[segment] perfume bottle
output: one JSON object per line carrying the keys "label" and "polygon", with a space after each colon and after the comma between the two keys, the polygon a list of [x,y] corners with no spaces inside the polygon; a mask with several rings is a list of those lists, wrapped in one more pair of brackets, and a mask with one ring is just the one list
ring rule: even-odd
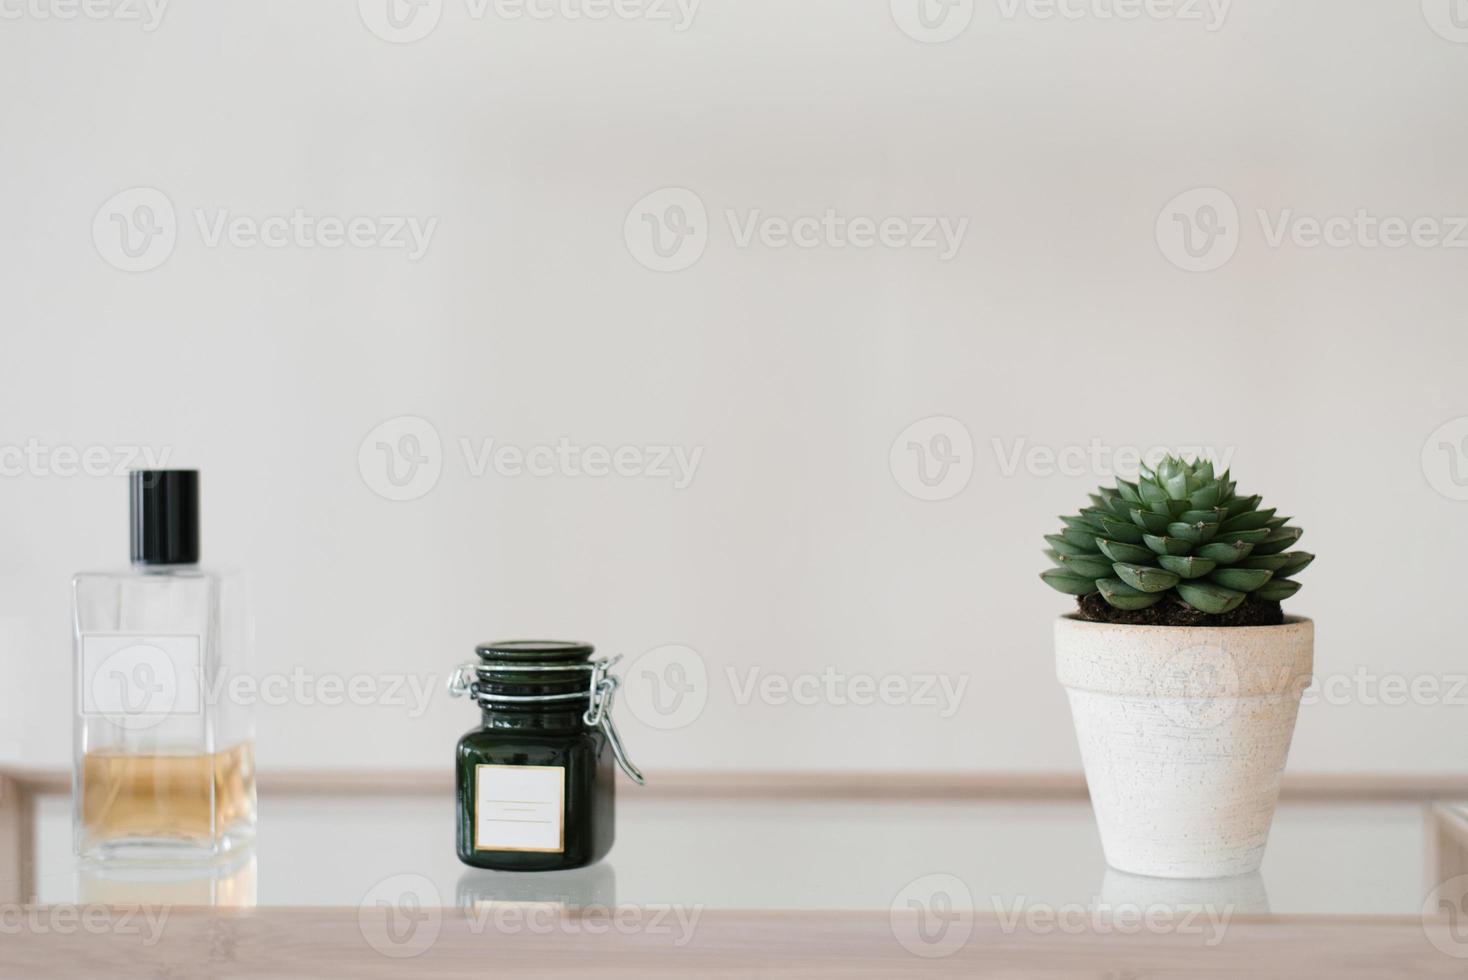
{"label": "perfume bottle", "polygon": [[256,815],[252,707],[229,699],[230,678],[249,671],[252,636],[243,575],[200,567],[199,476],[196,471],[156,470],[130,473],[131,569],[79,574],[73,584],[75,690],[73,804],[75,849],[84,860],[103,862],[188,863],[217,859],[246,847],[253,838]]}

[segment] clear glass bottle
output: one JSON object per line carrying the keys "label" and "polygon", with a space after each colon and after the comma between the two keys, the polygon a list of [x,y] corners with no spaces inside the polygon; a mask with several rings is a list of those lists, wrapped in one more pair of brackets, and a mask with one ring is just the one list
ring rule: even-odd
{"label": "clear glass bottle", "polygon": [[75,752],[73,790],[75,851],[86,861],[166,863],[208,861],[239,850],[253,841],[256,816],[252,708],[229,699],[230,679],[249,670],[252,638],[244,576],[199,567],[199,477],[197,471],[137,471],[130,475],[132,568],[115,572],[83,573],[74,578]]}

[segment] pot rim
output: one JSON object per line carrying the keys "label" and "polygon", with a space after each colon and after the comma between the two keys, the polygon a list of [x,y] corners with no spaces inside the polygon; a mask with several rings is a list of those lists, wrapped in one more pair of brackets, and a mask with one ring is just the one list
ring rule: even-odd
{"label": "pot rim", "polygon": [[1188,627],[1097,623],[1065,615],[1055,621],[1055,666],[1057,678],[1067,690],[1128,697],[1173,699],[1193,696],[1173,689],[1172,677],[1197,677],[1201,683],[1214,671],[1222,688],[1203,697],[1211,699],[1288,695],[1297,701],[1313,674],[1315,623],[1306,617],[1291,616],[1280,625],[1247,627]]}
{"label": "pot rim", "polygon": [[1272,625],[1240,626],[1194,626],[1104,623],[1080,618],[1077,614],[1069,613],[1057,617],[1059,621],[1066,621],[1081,629],[1122,630],[1139,634],[1178,635],[1195,635],[1210,632],[1220,632],[1230,634],[1244,634],[1268,631],[1282,631],[1304,625],[1314,625],[1314,619],[1306,616],[1285,615],[1283,623]]}

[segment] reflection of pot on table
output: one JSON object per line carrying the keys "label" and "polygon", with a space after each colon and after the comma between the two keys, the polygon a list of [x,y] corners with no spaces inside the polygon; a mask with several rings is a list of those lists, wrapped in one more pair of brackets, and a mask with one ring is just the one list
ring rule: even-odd
{"label": "reflection of pot on table", "polygon": [[1271,911],[1266,886],[1259,872],[1227,878],[1185,879],[1145,877],[1107,868],[1098,897],[1101,907],[1148,909],[1161,907],[1180,914],[1214,911],[1235,914],[1267,914]]}

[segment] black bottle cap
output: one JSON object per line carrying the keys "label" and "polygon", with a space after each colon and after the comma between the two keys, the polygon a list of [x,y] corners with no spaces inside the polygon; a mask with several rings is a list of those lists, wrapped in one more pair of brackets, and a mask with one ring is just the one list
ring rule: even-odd
{"label": "black bottle cap", "polygon": [[200,560],[199,476],[196,470],[146,470],[130,472],[131,558],[134,563],[152,565],[195,564]]}

